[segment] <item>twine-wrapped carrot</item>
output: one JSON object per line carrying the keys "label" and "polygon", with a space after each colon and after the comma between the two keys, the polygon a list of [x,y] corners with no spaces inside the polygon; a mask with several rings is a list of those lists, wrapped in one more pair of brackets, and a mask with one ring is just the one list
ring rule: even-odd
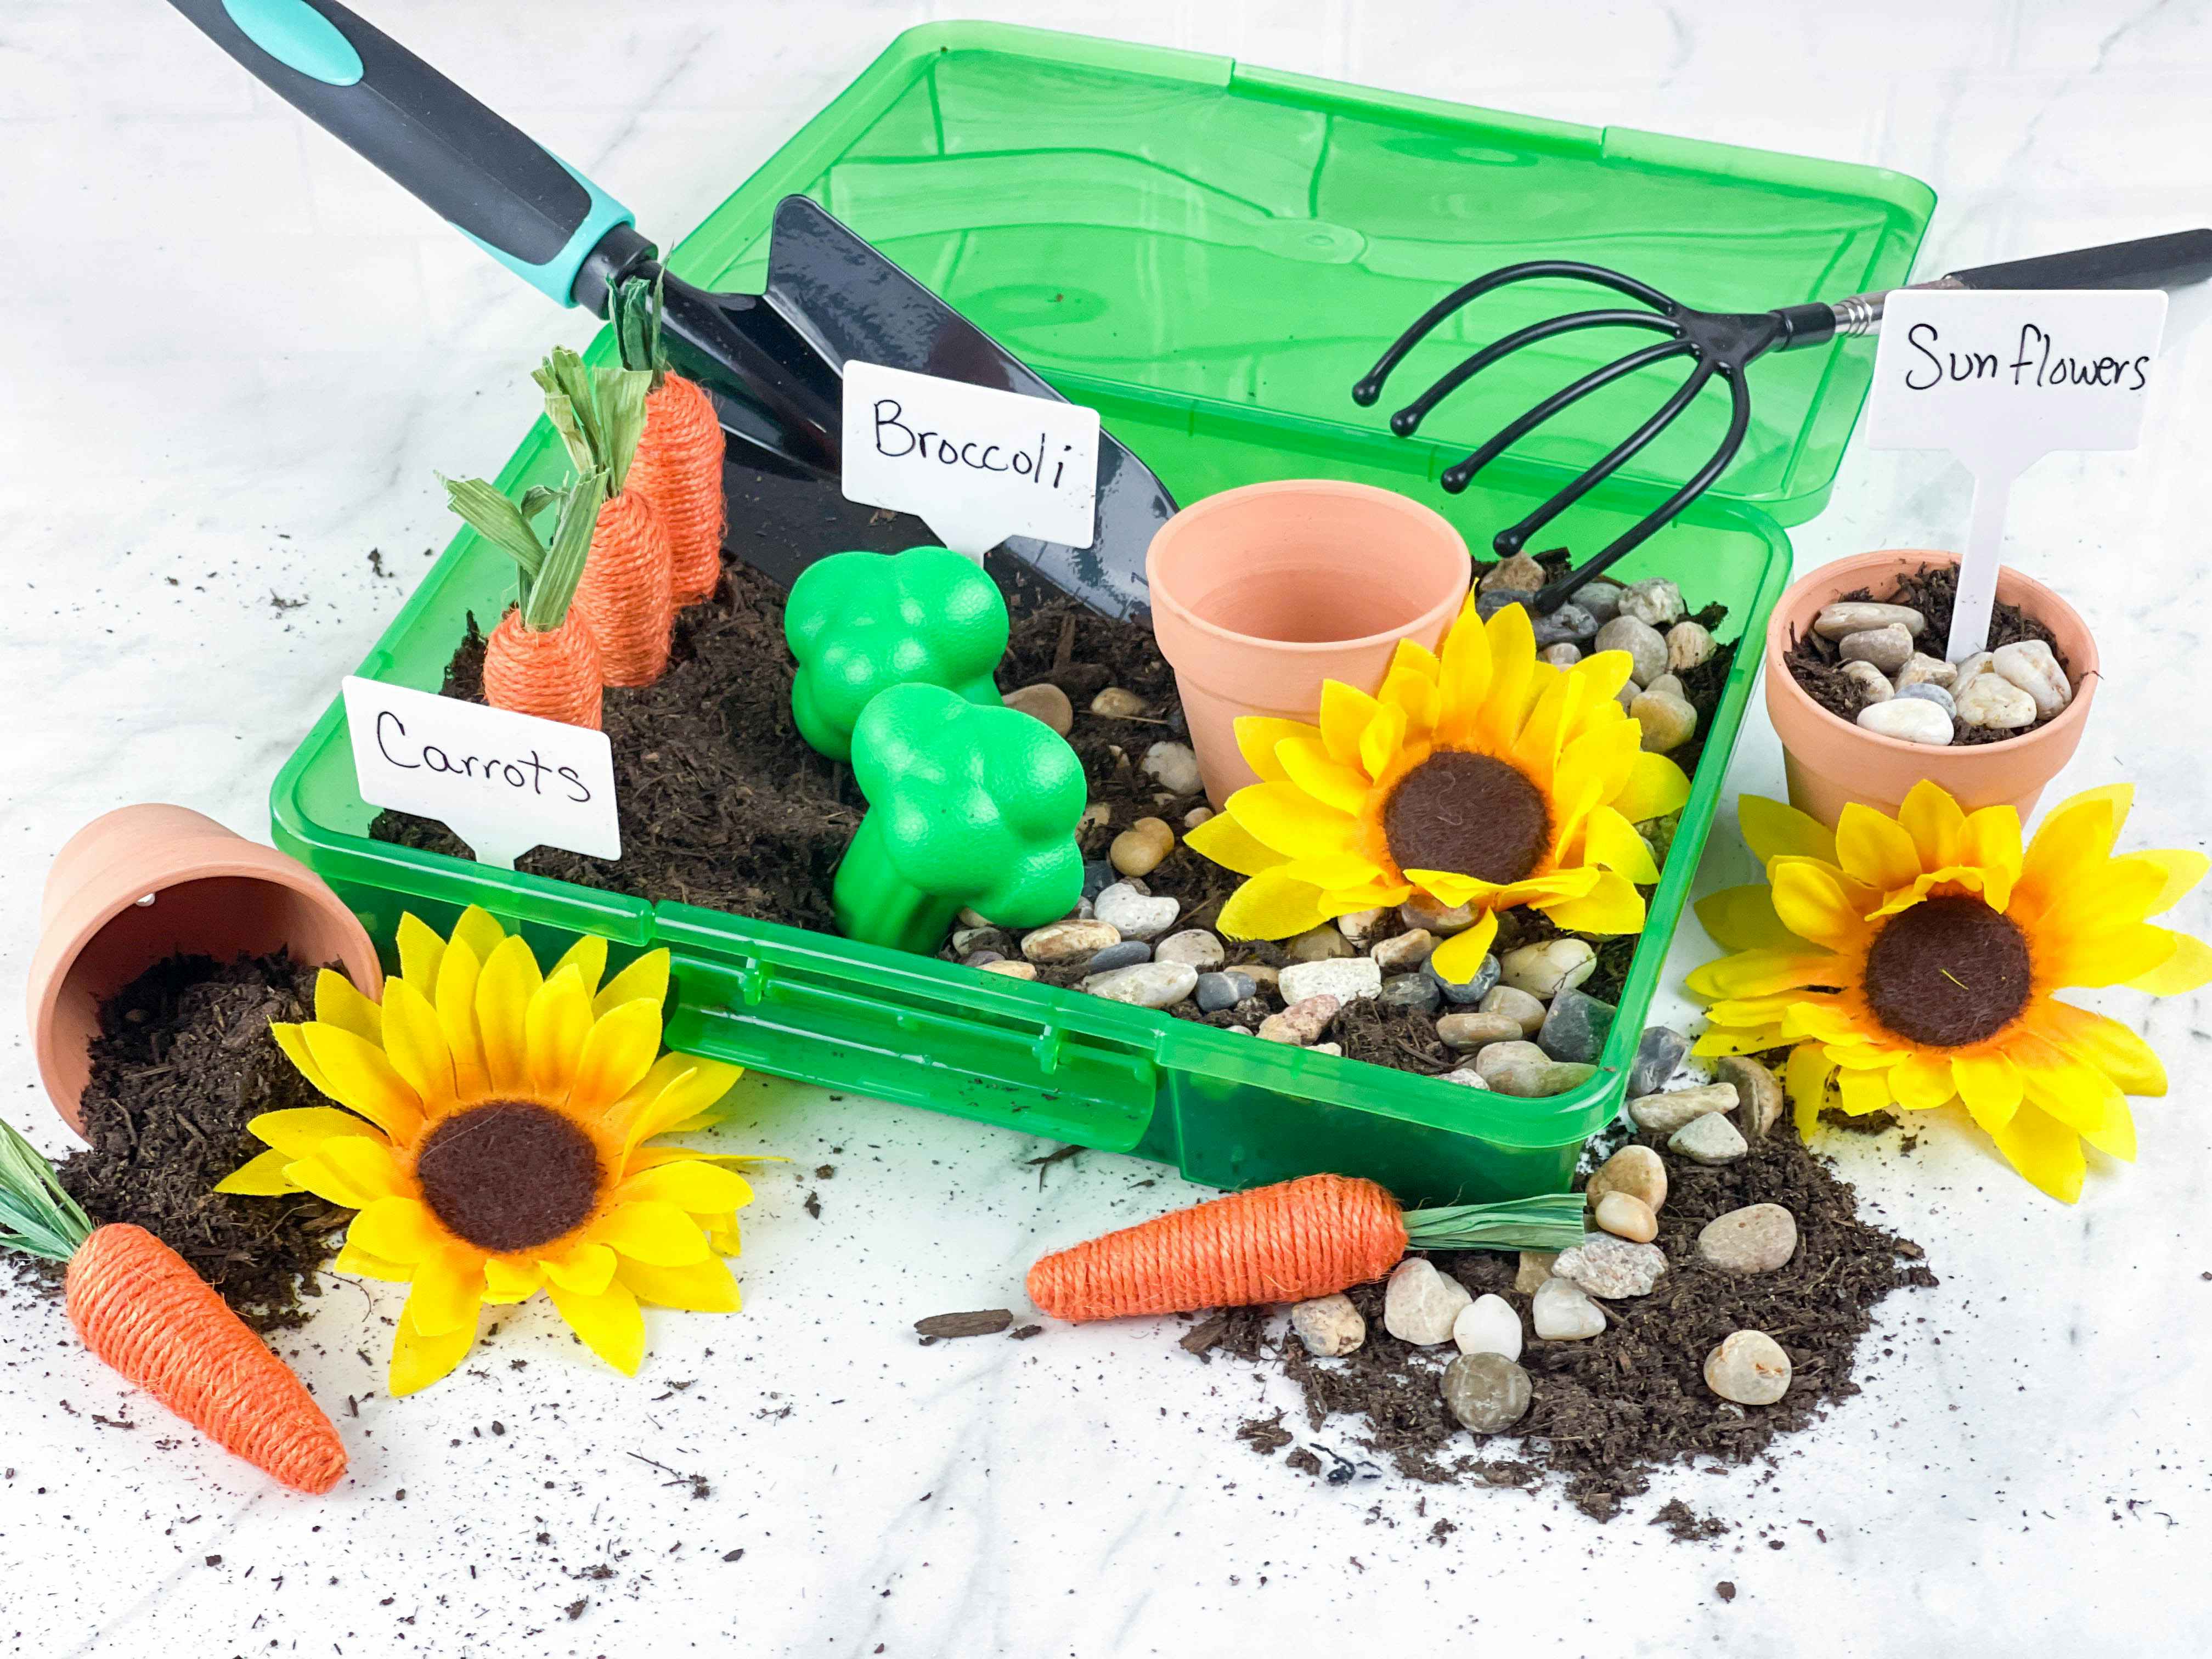
{"label": "twine-wrapped carrot", "polygon": [[[601,724],[603,671],[599,647],[586,618],[574,600],[586,561],[604,495],[605,474],[594,471],[562,492],[532,490],[519,507],[483,479],[444,480],[452,509],[516,559],[520,601],[507,611],[487,643],[483,679],[486,701],[494,707],[599,730]],[[550,548],[540,541],[531,520],[548,502],[556,499],[561,507]]]}
{"label": "twine-wrapped carrot", "polygon": [[1027,1294],[1039,1311],[1071,1322],[1309,1299],[1384,1277],[1410,1250],[1477,1249],[1561,1250],[1582,1241],[1584,1198],[1577,1193],[1404,1212],[1384,1188],[1364,1179],[1322,1174],[1243,1192],[1128,1227],[1041,1259],[1027,1275]]}
{"label": "twine-wrapped carrot", "polygon": [[656,681],[666,667],[672,618],[672,552],[666,527],[645,495],[628,487],[651,379],[649,372],[612,368],[586,368],[574,352],[561,347],[532,375],[544,392],[547,415],[568,451],[579,476],[605,472],[606,496],[599,510],[575,600],[599,644],[605,684],[641,687]]}
{"label": "twine-wrapped carrot", "polygon": [[174,1251],[145,1230],[125,1223],[95,1227],[41,1158],[13,1127],[0,1121],[0,1247],[65,1264],[64,1306],[87,1349],[220,1444],[295,1489],[315,1494],[328,1492],[345,1473],[348,1456],[335,1429],[295,1376]]}
{"label": "twine-wrapped carrot", "polygon": [[617,283],[613,307],[617,342],[624,367],[652,374],[643,427],[630,472],[629,488],[651,501],[669,533],[672,556],[672,590],[674,606],[680,608],[713,598],[721,577],[720,551],[726,521],[722,474],[726,440],[715,407],[701,386],[672,372],[661,347],[662,281],[657,273],[653,281],[632,277]]}

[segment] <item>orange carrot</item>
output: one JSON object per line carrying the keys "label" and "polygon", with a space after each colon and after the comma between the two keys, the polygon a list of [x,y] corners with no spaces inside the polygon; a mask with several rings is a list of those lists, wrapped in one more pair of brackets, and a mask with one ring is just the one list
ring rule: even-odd
{"label": "orange carrot", "polygon": [[143,1229],[123,1223],[94,1228],[45,1162],[12,1127],[0,1121],[0,1246],[67,1264],[64,1296],[68,1315],[89,1351],[222,1445],[297,1491],[327,1492],[345,1473],[348,1455],[334,1427],[297,1378],[172,1249]]}
{"label": "orange carrot", "polygon": [[673,604],[679,608],[711,599],[719,586],[725,513],[722,473],[726,440],[714,403],[700,386],[673,373],[661,349],[661,281],[658,276],[650,283],[637,277],[618,283],[614,307],[617,343],[625,368],[652,374],[644,423],[633,464],[630,486],[650,500],[667,526],[672,544]]}
{"label": "orange carrot", "polygon": [[580,477],[598,471],[605,475],[606,499],[600,507],[575,599],[599,646],[604,682],[615,687],[652,684],[666,668],[673,611],[673,554],[666,526],[644,494],[628,487],[652,380],[649,371],[611,368],[586,368],[574,352],[561,347],[532,375],[544,392],[547,416],[568,451]]}
{"label": "orange carrot", "polygon": [[1370,1181],[1323,1173],[1240,1193],[1133,1225],[1042,1258],[1029,1271],[1026,1292],[1039,1311],[1071,1322],[1309,1299],[1383,1277],[1412,1249],[1562,1249],[1581,1241],[1583,1198],[1575,1193],[1401,1212],[1389,1192]]}
{"label": "orange carrot", "polygon": [[[597,729],[601,726],[602,654],[591,625],[575,599],[601,507],[605,475],[594,471],[565,492],[532,491],[519,507],[483,480],[444,480],[452,507],[483,535],[506,549],[516,561],[520,599],[503,617],[487,644],[483,678],[486,702],[497,708]],[[531,520],[548,501],[559,499],[562,508],[550,549],[540,541]]]}

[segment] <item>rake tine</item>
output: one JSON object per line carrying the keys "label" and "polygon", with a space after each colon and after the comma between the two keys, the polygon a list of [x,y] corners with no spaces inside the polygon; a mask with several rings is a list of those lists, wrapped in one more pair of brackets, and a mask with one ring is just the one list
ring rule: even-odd
{"label": "rake tine", "polygon": [[1402,333],[1352,390],[1353,401],[1361,407],[1371,406],[1379,398],[1385,381],[1401,362],[1432,329],[1473,300],[1513,283],[1555,276],[1592,283],[1645,303],[1663,315],[1674,315],[1674,303],[1658,290],[1616,271],[1577,261],[1536,259],[1500,268],[1462,285],[1434,305]]}
{"label": "rake tine", "polygon": [[1493,550],[1504,557],[1522,550],[1536,532],[1632,459],[1676,419],[1716,374],[1716,365],[1705,359],[1650,417],[1618,447],[1511,527],[1498,532],[1493,538]]}
{"label": "rake tine", "polygon": [[1391,430],[1400,437],[1411,436],[1437,404],[1480,372],[1522,347],[1564,333],[1601,326],[1631,326],[1676,334],[1678,325],[1649,313],[1620,308],[1571,313],[1533,323],[1498,339],[1469,356],[1407,406],[1390,416]]}
{"label": "rake tine", "polygon": [[1683,355],[1692,349],[1685,340],[1673,339],[1626,355],[1592,372],[1549,396],[1501,430],[1480,447],[1440,475],[1439,484],[1446,492],[1455,495],[1463,491],[1474,476],[1514,443],[1572,404],[1604,386],[1671,356]]}
{"label": "rake tine", "polygon": [[1729,428],[1718,449],[1691,480],[1654,511],[1605,548],[1588,563],[1549,585],[1537,595],[1533,609],[1547,615],[1586,582],[1597,576],[1670,522],[1718,478],[1733,459],[1747,434],[1751,412],[1749,390],[1741,372],[1720,371],[1730,386],[1732,409]]}

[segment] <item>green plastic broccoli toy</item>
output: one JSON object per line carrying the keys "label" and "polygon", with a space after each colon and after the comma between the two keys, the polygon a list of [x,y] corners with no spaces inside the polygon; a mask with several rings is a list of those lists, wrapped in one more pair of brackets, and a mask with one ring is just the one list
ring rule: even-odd
{"label": "green plastic broccoli toy", "polygon": [[851,745],[855,779],[870,804],[835,877],[833,899],[837,927],[847,937],[919,953],[935,951],[963,904],[996,923],[1021,928],[1041,926],[1069,914],[1080,898],[1084,870],[1074,834],[1088,795],[1081,765],[1071,747],[1045,724],[1018,710],[977,705],[939,685],[908,683],[880,692],[860,714]]}
{"label": "green plastic broccoli toy", "polygon": [[874,696],[896,684],[922,684],[946,688],[973,703],[995,705],[1001,702],[992,675],[1007,647],[1010,619],[998,586],[973,560],[941,547],[916,547],[893,556],[853,550],[827,556],[805,570],[791,590],[785,612],[785,636],[799,665],[792,691],[792,712],[806,744],[831,759],[850,759],[854,726]]}

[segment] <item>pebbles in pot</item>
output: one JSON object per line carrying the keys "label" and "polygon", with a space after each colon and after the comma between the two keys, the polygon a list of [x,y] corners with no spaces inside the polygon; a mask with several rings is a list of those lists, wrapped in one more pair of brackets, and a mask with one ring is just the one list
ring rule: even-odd
{"label": "pebbles in pot", "polygon": [[1563,990],[1579,987],[1595,969],[1595,949],[1584,939],[1565,935],[1507,951],[1500,959],[1502,984],[1544,1001],[1555,997]]}
{"label": "pebbles in pot", "polygon": [[2020,730],[2033,725],[2039,714],[2035,697],[1996,672],[1984,672],[1962,683],[1953,695],[1957,719],[1964,724],[1986,729]]}
{"label": "pebbles in pot", "polygon": [[2002,646],[1992,653],[1992,667],[1996,674],[2032,697],[2039,718],[2048,719],[2063,711],[2072,701],[2073,688],[2048,643],[2033,639]]}
{"label": "pebbles in pot", "polygon": [[1696,713],[1693,707],[1681,696],[1646,690],[1633,698],[1628,710],[1641,729],[1641,746],[1644,751],[1657,754],[1670,753],[1689,741],[1696,733]]}
{"label": "pebbles in pot", "polygon": [[1194,994],[1198,1006],[1202,1012],[1210,1013],[1228,1010],[1256,993],[1256,985],[1247,975],[1237,970],[1200,974]]}
{"label": "pebbles in pot", "polygon": [[1893,623],[1887,625],[1845,635],[1838,644],[1842,661],[1863,660],[1870,663],[1887,677],[1902,668],[1913,653],[1912,635],[1902,624]]}
{"label": "pebbles in pot", "polygon": [[1186,963],[1203,974],[1221,967],[1226,955],[1221,940],[1207,929],[1185,929],[1161,939],[1152,951],[1155,961]]}
{"label": "pebbles in pot", "polygon": [[1627,652],[1632,660],[1632,678],[1641,687],[1668,671],[1668,650],[1665,640],[1653,627],[1625,611],[1601,627],[1595,636],[1594,648],[1598,653],[1616,650]]}
{"label": "pebbles in pot", "polygon": [[1854,723],[1864,729],[1888,738],[1934,746],[1949,745],[1954,736],[1953,718],[1932,702],[1910,696],[1871,704],[1860,710]]}
{"label": "pebbles in pot", "polygon": [[1382,988],[1382,969],[1372,957],[1353,957],[1330,960],[1295,963],[1280,970],[1279,991],[1286,1002],[1294,1003],[1312,997],[1328,995],[1345,1002],[1376,996]]}
{"label": "pebbles in pot", "polygon": [[1915,608],[1891,604],[1856,600],[1834,602],[1824,607],[1814,618],[1814,631],[1826,639],[1840,640],[1852,635],[1892,625],[1905,628],[1909,636],[1918,636],[1926,629],[1926,617]]}
{"label": "pebbles in pot", "polygon": [[1839,671],[1846,680],[1866,698],[1870,704],[1888,702],[1896,693],[1889,678],[1870,662],[1853,659],[1841,664]]}
{"label": "pebbles in pot", "polygon": [[1560,990],[1553,1000],[1534,1040],[1554,1060],[1576,1062],[1595,1062],[1603,1048],[1616,1012],[1613,1006],[1571,988]]}
{"label": "pebbles in pot", "polygon": [[1509,985],[1500,984],[1492,988],[1481,1000],[1478,1007],[1481,1012],[1506,1014],[1519,1021],[1523,1036],[1533,1036],[1540,1030],[1547,1011],[1544,1003],[1530,993]]}

